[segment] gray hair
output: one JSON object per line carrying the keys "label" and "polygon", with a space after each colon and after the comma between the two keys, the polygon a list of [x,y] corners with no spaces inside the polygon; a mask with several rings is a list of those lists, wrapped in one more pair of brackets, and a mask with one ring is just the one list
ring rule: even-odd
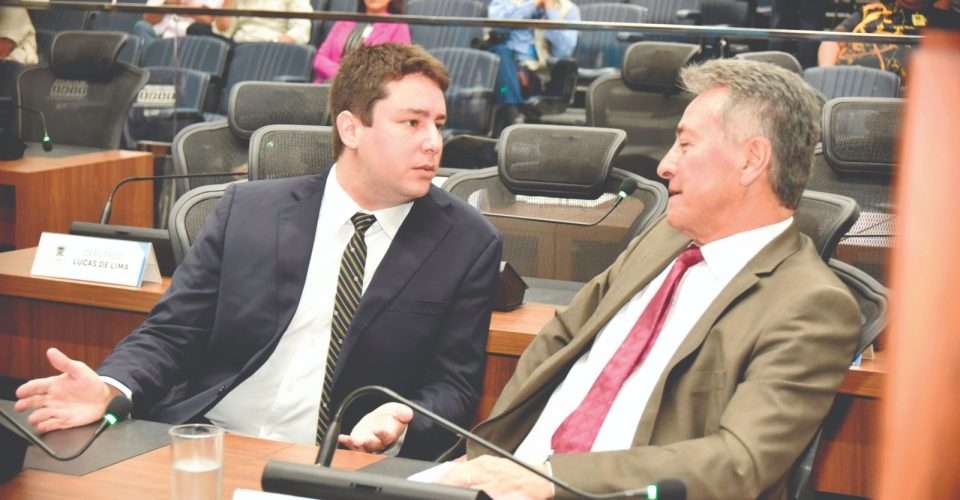
{"label": "gray hair", "polygon": [[[772,145],[773,161],[768,174],[771,185],[783,205],[790,209],[796,209],[808,180],[815,146],[820,139],[820,115],[822,100],[818,93],[797,74],[768,63],[735,59],[718,59],[681,69],[680,77],[683,87],[696,95],[713,88],[726,88],[731,92],[721,108],[720,119],[729,138],[739,140],[759,135],[769,138]],[[728,125],[731,113],[745,120],[734,130]]]}

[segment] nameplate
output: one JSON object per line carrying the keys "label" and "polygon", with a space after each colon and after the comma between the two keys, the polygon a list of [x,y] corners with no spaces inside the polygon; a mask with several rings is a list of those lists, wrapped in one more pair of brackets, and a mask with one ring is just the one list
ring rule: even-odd
{"label": "nameplate", "polygon": [[144,282],[160,283],[161,278],[153,248],[150,243],[119,240],[44,232],[41,236],[31,271],[31,275],[69,279],[138,287]]}

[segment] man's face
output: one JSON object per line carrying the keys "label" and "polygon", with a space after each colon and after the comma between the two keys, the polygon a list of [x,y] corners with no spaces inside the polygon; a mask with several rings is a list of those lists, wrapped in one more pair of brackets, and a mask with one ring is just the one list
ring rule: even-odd
{"label": "man's face", "polygon": [[671,149],[658,166],[658,174],[670,182],[668,188],[670,195],[667,211],[667,218],[670,225],[684,233],[699,244],[705,244],[728,235],[728,228],[737,222],[730,219],[736,211],[730,209],[740,203],[747,192],[741,182],[740,168],[746,157],[738,144],[728,139],[720,119],[720,109],[730,92],[725,88],[714,88],[701,93],[687,108],[677,128],[677,138]]}
{"label": "man's face", "polygon": [[365,199],[364,209],[377,209],[398,205],[426,195],[437,170],[442,150],[441,130],[446,118],[446,110],[443,92],[435,82],[422,74],[410,74],[399,80],[387,83],[387,97],[374,103],[371,126],[366,126],[359,122],[357,133],[357,158],[356,173],[364,192],[359,194]]}

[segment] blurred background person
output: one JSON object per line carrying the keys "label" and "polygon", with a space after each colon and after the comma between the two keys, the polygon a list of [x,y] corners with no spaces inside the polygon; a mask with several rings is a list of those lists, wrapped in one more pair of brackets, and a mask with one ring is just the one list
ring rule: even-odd
{"label": "blurred background person", "polygon": [[[338,70],[342,57],[359,44],[372,45],[387,43],[410,44],[411,39],[408,25],[401,23],[365,23],[346,20],[340,20],[335,23],[316,53],[313,65],[317,83],[332,80]],[[375,15],[403,14],[404,8],[403,0],[357,0],[357,12]]]}
{"label": "blurred background person", "polygon": [[[235,43],[262,42],[272,42],[305,44],[309,43],[311,24],[309,19],[217,16],[207,31],[206,26],[195,23],[188,29],[188,33],[193,34],[215,35]],[[309,0],[223,0],[222,8],[296,12],[312,12],[312,7]]]}
{"label": "blurred background person", "polygon": [[0,59],[10,60],[27,65],[38,63],[36,32],[26,9],[22,7],[0,7]]}
{"label": "blurred background person", "polygon": [[[211,15],[200,15],[145,13],[142,20],[137,23],[134,28],[134,33],[144,39],[144,50],[153,42],[161,38],[170,38],[187,35],[188,29],[193,23],[199,23],[206,27],[207,32],[215,17]],[[221,8],[224,0],[147,0],[147,6],[179,6],[213,8]]]}
{"label": "blurred background person", "polygon": [[[951,23],[950,0],[897,0],[866,4],[834,29],[835,31],[856,33],[898,35],[918,35],[921,29],[928,27],[948,27]],[[820,44],[818,52],[818,62],[820,66],[848,65],[866,66],[896,73],[901,77],[901,84],[906,85],[907,72],[906,63],[913,45],[902,44],[847,43],[831,41],[825,41]]]}
{"label": "blurred background person", "polygon": [[[547,62],[549,58],[571,58],[576,47],[578,35],[576,30],[550,30],[510,29],[512,30],[492,30],[487,48],[500,57],[496,86],[497,103],[501,106],[500,124],[504,127],[522,121],[521,105],[526,98],[539,92],[539,82],[548,71]],[[488,7],[488,17],[492,19],[537,19],[576,22],[581,20],[579,8],[570,0],[493,0]]]}

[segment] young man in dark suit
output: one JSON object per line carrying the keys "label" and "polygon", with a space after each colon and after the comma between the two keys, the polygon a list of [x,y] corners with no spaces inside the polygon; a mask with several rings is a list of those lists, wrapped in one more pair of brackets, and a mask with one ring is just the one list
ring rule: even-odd
{"label": "young man in dark suit", "polygon": [[[314,176],[230,185],[173,278],[170,288],[140,327],[121,342],[96,372],[52,348],[47,357],[61,375],[28,382],[17,390],[17,410],[37,409],[28,419],[40,432],[80,425],[99,419],[108,401],[119,391],[132,398],[135,417],[172,423],[211,421],[233,432],[311,444],[320,438],[343,397],[357,387],[373,384],[385,385],[458,423],[469,424],[480,394],[492,299],[501,256],[501,238],[477,211],[432,185],[441,153],[447,73],[441,64],[420,48],[395,45],[360,46],[345,59],[331,90],[330,109],[335,121],[334,143],[338,161],[329,171]],[[372,451],[394,446],[405,433],[400,454],[425,458],[447,445],[442,434],[430,435],[434,427],[402,405],[360,402],[346,416],[342,429],[353,430],[339,439],[344,446]]]}

